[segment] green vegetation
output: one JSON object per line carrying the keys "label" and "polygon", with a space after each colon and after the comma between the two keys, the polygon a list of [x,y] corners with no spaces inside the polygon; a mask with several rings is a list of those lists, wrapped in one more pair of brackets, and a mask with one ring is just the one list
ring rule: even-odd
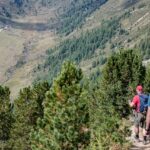
{"label": "green vegetation", "polygon": [[12,113],[11,111],[10,96],[10,92],[8,88],[6,87],[4,87],[4,88],[0,86],[0,148],[7,149],[8,149],[8,145],[3,144],[8,141],[10,138],[10,134],[11,128],[13,121]]}
{"label": "green vegetation", "polygon": [[144,38],[143,37],[137,47],[138,48],[143,51],[140,52],[142,52],[144,59],[150,59],[150,41],[149,43],[150,39],[150,28]]}
{"label": "green vegetation", "polygon": [[10,113],[9,96],[10,93],[8,88],[0,88],[1,95],[0,100],[0,113],[6,115],[0,115],[1,120],[0,125],[1,140],[6,148],[10,150],[14,150],[18,149],[25,150],[70,150],[83,149],[91,150],[99,149],[103,150],[112,149],[129,149],[130,145],[126,139],[126,137],[130,135],[128,123],[129,125],[128,117],[130,114],[130,110],[128,105],[128,101],[134,94],[134,90],[137,85],[140,84],[144,85],[146,92],[150,92],[150,70],[142,65],[142,57],[134,50],[121,50],[117,53],[114,53],[108,60],[102,71],[97,70],[96,74],[101,74],[100,77],[95,75],[95,82],[84,78],[82,71],[73,63],[69,61],[64,63],[60,73],[53,81],[51,88],[47,82],[41,83],[32,87],[25,88],[21,90],[18,98],[14,101],[13,106],[12,113]]}
{"label": "green vegetation", "polygon": [[84,88],[80,83],[83,77],[81,69],[77,69],[74,64],[70,62],[66,62],[63,66],[60,75],[55,79],[52,87],[50,91],[46,95],[46,100],[44,104],[44,115],[43,119],[38,120],[37,128],[32,134],[32,149],[35,150],[39,149],[40,150],[46,149],[57,150],[55,149],[69,150],[84,149],[89,142],[90,134],[88,130],[89,126],[89,116],[87,92]]}
{"label": "green vegetation", "polygon": [[14,0],[15,5],[16,3],[20,8],[23,4],[23,0]]}
{"label": "green vegetation", "polygon": [[142,4],[139,4],[138,8],[140,9],[146,6],[146,4],[144,3],[140,3]]}
{"label": "green vegetation", "polygon": [[[145,36],[137,37],[139,32],[135,33],[134,26],[140,29],[141,33],[147,24],[143,15],[146,11],[146,3],[144,2],[134,7],[129,1],[124,3],[129,6],[132,5],[133,9],[128,10],[121,16],[122,12],[121,7],[117,4],[110,6],[111,3],[95,14],[93,12],[108,0],[66,0],[62,2],[62,0],[15,0],[10,3],[16,14],[25,14],[28,12],[32,14],[27,20],[20,20],[24,22],[32,20],[32,15],[37,15],[37,18],[33,16],[33,22],[43,21],[46,17],[49,23],[56,23],[55,29],[61,34],[63,41],[56,47],[47,51],[47,57],[45,63],[37,67],[34,71],[40,73],[33,87],[27,87],[21,90],[17,98],[10,104],[10,92],[8,88],[0,86],[0,149],[9,150],[74,150],[78,149],[83,150],[114,150],[129,149],[129,144],[126,139],[129,135],[129,122],[128,118],[131,112],[128,106],[128,100],[133,96],[135,87],[139,84],[144,85],[145,90],[148,94],[150,91],[150,69],[142,65],[142,57],[134,50],[121,50],[117,53],[114,52],[118,47],[128,44],[128,47],[135,45],[135,36],[137,41],[141,38],[140,43],[135,47],[142,51],[142,56],[146,59],[150,58],[149,31]],[[52,33],[46,32],[37,35],[30,30],[30,40],[33,36],[33,48],[40,50],[36,41],[46,37],[43,34],[47,37]],[[91,70],[92,73],[87,80],[78,65],[84,66],[82,63],[86,63],[84,69]],[[16,69],[22,68],[24,72],[24,65],[26,61],[33,58],[23,59],[21,56],[16,65]],[[12,17],[9,8],[3,6],[2,11],[7,17]],[[91,16],[87,22],[90,23],[84,25],[85,28],[81,34],[80,30],[73,32],[76,29],[81,28],[88,16]],[[55,10],[46,16],[42,17],[42,13],[45,13],[44,7],[48,7],[51,12],[51,8]],[[15,31],[19,38],[26,35],[19,30]],[[106,17],[99,14],[105,14],[107,11],[106,18],[110,19],[109,21],[101,20]],[[113,50],[112,57],[106,58]],[[35,6],[33,14],[29,11]],[[60,73],[58,74],[63,63],[67,59],[62,68]],[[6,32],[11,33],[13,27]],[[1,35],[3,39],[4,30]],[[123,29],[124,26],[129,32]],[[37,64],[34,61],[31,65]],[[38,83],[44,80],[47,82]],[[32,6],[33,2],[37,4]],[[39,10],[40,16],[38,16],[38,11]],[[114,15],[109,14],[114,12]],[[22,35],[16,32],[19,31]],[[54,19],[47,18],[47,16]],[[69,37],[70,39],[64,40]]]}
{"label": "green vegetation", "polygon": [[9,147],[13,150],[29,150],[31,149],[30,144],[30,138],[29,140],[31,129],[36,126],[37,117],[38,118],[43,117],[43,108],[42,104],[45,98],[45,94],[49,89],[50,88],[48,83],[44,82],[45,83],[40,83],[32,88],[31,87],[25,88],[22,90],[21,90],[19,95],[17,99],[15,100],[14,105],[14,110],[13,108],[14,114],[15,122],[14,122],[11,130],[11,134],[9,142]]}
{"label": "green vegetation", "polygon": [[148,67],[146,71],[146,75],[144,83],[145,92],[150,93],[150,67]]}
{"label": "green vegetation", "polygon": [[65,40],[64,42],[60,43],[60,45],[52,50],[51,48],[47,53],[47,58],[44,64],[37,67],[36,71],[38,70],[44,72],[45,70],[45,74],[41,73],[37,79],[37,81],[43,80],[47,80],[50,82],[52,81],[53,77],[57,74],[60,69],[61,64],[65,61],[63,60],[68,60],[75,61],[78,65],[81,61],[90,59],[95,53],[97,49],[98,50],[99,48],[99,55],[100,57],[97,64],[104,64],[106,60],[105,56],[103,56],[103,49],[104,49],[107,42],[110,42],[112,37],[118,33],[118,34],[122,34],[127,33],[121,28],[121,24],[119,22],[120,18],[116,18],[118,19],[113,19],[109,21],[103,21],[101,27],[93,30],[84,34],[80,34],[82,35],[78,38],[75,37],[72,39]]}
{"label": "green vegetation", "polygon": [[136,54],[133,50],[125,51],[121,50],[120,53],[115,54],[110,58],[109,58],[103,71],[101,79],[91,92],[90,118],[92,119],[91,122],[92,129],[94,129],[91,136],[93,138],[91,144],[91,149],[99,149],[103,150],[116,146],[120,149],[126,146],[126,138],[129,134],[128,130],[127,125],[124,124],[126,119],[130,113],[128,105],[128,100],[132,94],[130,89],[135,89],[136,85],[143,84],[145,75],[145,69],[142,65],[142,60],[140,56]]}
{"label": "green vegetation", "polygon": [[81,26],[85,20],[87,16],[88,16],[97,9],[108,0],[75,0],[73,1],[72,1],[68,10],[61,16],[60,15],[61,19],[62,17],[60,27],[58,28],[58,32],[61,33],[65,33],[67,35],[72,32],[72,31],[78,27],[82,27]]}

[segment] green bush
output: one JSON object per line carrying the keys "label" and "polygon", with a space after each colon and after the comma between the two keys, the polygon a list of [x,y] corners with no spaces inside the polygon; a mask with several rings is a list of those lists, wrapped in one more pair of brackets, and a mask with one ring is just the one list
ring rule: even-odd
{"label": "green bush", "polygon": [[61,14],[61,21],[60,25],[57,30],[58,30],[59,33],[65,33],[65,35],[67,35],[72,32],[72,31],[78,27],[79,28],[81,27],[85,20],[87,16],[88,16],[97,9],[103,4],[108,1],[106,0],[85,0],[87,1],[83,0],[75,0],[77,1],[72,1],[69,8],[68,9],[62,16]]}
{"label": "green bush", "polygon": [[36,124],[37,118],[42,118],[43,116],[43,108],[42,104],[45,98],[45,94],[49,89],[50,87],[48,83],[46,82],[42,82],[44,83],[39,83],[38,85],[34,85],[34,88],[28,87],[21,90],[17,99],[15,100],[14,105],[14,110],[13,108],[15,121],[12,126],[11,133],[9,143],[9,147],[14,150],[29,150],[31,149],[30,140],[30,133],[32,128],[35,128]]}
{"label": "green bush", "polygon": [[[13,121],[13,118],[11,110],[12,109],[11,106],[10,97],[10,93],[9,88],[0,86],[0,148],[3,149],[8,149],[8,147],[7,143],[10,138],[10,134]],[[5,142],[5,146],[4,144]]]}
{"label": "green bush", "polygon": [[32,143],[32,149],[35,150],[74,150],[84,148],[88,145],[90,139],[89,126],[89,117],[88,102],[87,93],[80,83],[83,77],[81,70],[76,68],[73,63],[67,62],[63,66],[60,75],[55,79],[52,87],[46,95],[46,100],[44,104],[44,118],[38,120],[38,124],[37,129],[34,130],[31,135]]}

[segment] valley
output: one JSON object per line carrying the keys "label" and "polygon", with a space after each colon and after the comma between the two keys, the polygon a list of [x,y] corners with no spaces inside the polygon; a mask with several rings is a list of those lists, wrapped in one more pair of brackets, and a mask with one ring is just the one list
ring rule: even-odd
{"label": "valley", "polygon": [[[0,0],[0,149],[5,150],[109,150],[150,149],[148,135],[150,120],[150,59],[150,0]],[[141,124],[147,133],[140,135],[139,128]],[[146,121],[146,129],[143,125]]]}
{"label": "valley", "polygon": [[[104,42],[103,47],[96,47],[89,57],[82,58],[77,62],[79,65],[88,76],[94,73],[102,66],[100,62],[104,60],[114,52],[119,50],[121,48],[140,48],[141,42],[146,40],[149,36],[150,12],[149,13],[150,4],[149,0],[128,0],[130,1],[118,0],[101,1],[97,4],[103,5],[101,6],[95,7],[95,5],[91,6],[88,2],[84,5],[83,3],[75,5],[73,1],[64,0],[63,4],[60,0],[54,2],[46,1],[42,3],[40,0],[36,1],[30,1],[29,5],[26,1],[23,2],[27,4],[18,5],[9,3],[1,0],[0,4],[6,9],[12,12],[12,17],[10,18],[5,15],[3,10],[1,11],[0,20],[0,54],[1,52],[0,61],[0,83],[9,86],[13,94],[12,97],[15,97],[20,89],[31,84],[36,80],[37,82],[47,78],[48,74],[57,74],[59,67],[56,69],[55,73],[51,72],[48,67],[44,69],[37,70],[39,65],[44,65],[46,60],[49,56],[54,55],[56,62],[60,59],[58,54],[60,53],[59,44],[65,42],[68,40],[76,38],[78,40],[81,36],[86,34],[87,30],[92,36],[92,32],[100,29],[104,20],[108,21],[118,17],[120,26],[116,32],[109,40]],[[88,11],[82,16],[81,14],[81,19],[76,22],[76,12],[85,12],[84,6]],[[149,59],[149,48],[144,53],[144,58]],[[68,55],[62,61],[68,58],[74,60]],[[72,57],[76,56],[77,52],[72,53]],[[66,15],[70,12],[73,16]],[[10,10],[17,8],[14,12]],[[51,52],[47,54],[48,48]],[[77,11],[71,11],[72,8]],[[67,23],[67,17],[70,24]],[[76,26],[71,26],[72,23]],[[59,62],[58,65],[63,62]]]}

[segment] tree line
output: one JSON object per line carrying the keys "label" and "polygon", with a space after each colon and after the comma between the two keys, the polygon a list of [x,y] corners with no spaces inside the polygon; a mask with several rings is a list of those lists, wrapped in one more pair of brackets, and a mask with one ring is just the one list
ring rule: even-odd
{"label": "tree line", "polygon": [[147,32],[143,38],[141,40],[138,45],[134,46],[137,48],[143,51],[141,51],[141,52],[145,60],[150,59],[150,42],[149,44],[150,36],[150,28],[148,28]]}
{"label": "tree line", "polygon": [[60,20],[61,18],[60,24],[57,28],[57,30],[59,33],[63,33],[63,34],[67,35],[73,31],[75,30],[73,29],[80,28],[85,21],[86,17],[90,16],[92,13],[102,5],[108,1],[106,0],[85,0],[87,1],[83,0],[74,0],[74,2],[73,0],[67,10],[66,9],[62,15],[60,15]]}
{"label": "tree line", "polygon": [[71,39],[64,40],[64,41],[60,43],[60,45],[52,49],[47,50],[47,57],[44,64],[38,65],[38,67],[34,70],[37,72],[39,71],[40,73],[37,78],[35,82],[37,81],[44,80],[42,79],[47,80],[50,82],[52,81],[53,77],[57,74],[60,69],[62,63],[66,60],[70,60],[75,62],[79,65],[81,61],[90,60],[95,55],[97,50],[99,50],[97,55],[99,55],[98,59],[98,61],[96,57],[96,62],[93,62],[92,66],[95,67],[98,65],[103,65],[106,61],[107,58],[103,49],[105,48],[106,44],[106,43],[111,41],[112,37],[118,34],[126,34],[126,31],[121,27],[120,20],[122,18],[112,18],[111,20],[102,22],[101,27],[94,29],[91,31],[87,31],[87,32],[80,35],[80,37],[74,37]]}

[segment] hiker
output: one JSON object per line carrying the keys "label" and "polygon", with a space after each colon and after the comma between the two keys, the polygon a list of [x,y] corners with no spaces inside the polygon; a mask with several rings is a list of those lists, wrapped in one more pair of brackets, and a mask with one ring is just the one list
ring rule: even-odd
{"label": "hiker", "polygon": [[147,135],[150,131],[150,97],[149,95],[148,103],[148,107],[146,119],[146,126],[145,131],[146,129],[146,133]]}
{"label": "hiker", "polygon": [[[135,140],[139,142],[140,141],[139,138],[139,128],[141,127],[143,130],[143,144],[146,144],[146,132],[145,128],[146,124],[146,111],[147,111],[146,109],[148,101],[148,96],[144,94],[143,93],[143,87],[140,85],[139,85],[136,87],[136,91],[137,95],[135,95],[132,101],[132,102],[129,103],[130,107],[134,108],[134,128],[135,136]],[[147,103],[146,101],[147,99]]]}

